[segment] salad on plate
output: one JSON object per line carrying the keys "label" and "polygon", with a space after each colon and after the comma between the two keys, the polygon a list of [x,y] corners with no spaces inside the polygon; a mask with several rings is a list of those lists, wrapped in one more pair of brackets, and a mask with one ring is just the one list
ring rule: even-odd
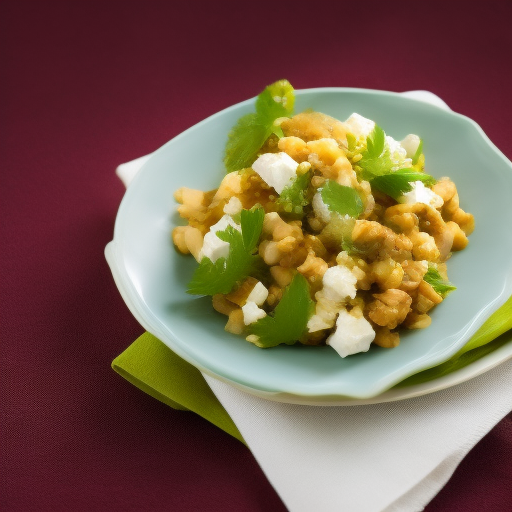
{"label": "salad on plate", "polygon": [[294,89],[285,79],[266,87],[257,98],[254,112],[241,117],[228,136],[224,161],[227,172],[216,190],[204,191],[183,187],[175,191],[179,214],[188,224],[173,228],[172,239],[179,252],[192,255],[199,263],[186,290],[191,294],[211,296],[214,309],[227,317],[225,329],[264,349],[282,344],[329,345],[343,357],[368,350],[372,344],[391,349],[399,344],[401,329],[423,329],[431,324],[430,310],[442,302],[456,287],[448,281],[447,262],[453,252],[463,250],[474,227],[474,217],[460,207],[456,185],[447,177],[434,178],[426,164],[421,137],[412,133],[399,142],[390,136],[374,121],[355,113],[342,121],[316,111],[306,111],[294,114]]}

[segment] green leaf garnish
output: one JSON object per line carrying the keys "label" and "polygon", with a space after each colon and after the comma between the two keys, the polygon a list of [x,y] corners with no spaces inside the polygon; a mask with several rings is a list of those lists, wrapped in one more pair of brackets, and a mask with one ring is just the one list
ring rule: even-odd
{"label": "green leaf garnish", "polygon": [[427,174],[410,169],[401,169],[384,175],[376,176],[369,181],[372,187],[389,196],[396,200],[405,193],[412,190],[412,183],[416,181],[422,181],[428,188],[436,183],[436,179]]}
{"label": "green leaf garnish", "polygon": [[341,185],[332,180],[328,180],[320,191],[323,202],[326,204],[330,211],[338,213],[341,215],[347,215],[356,218],[365,210],[361,199],[356,190],[350,187]]}
{"label": "green leaf garnish", "polygon": [[286,213],[294,216],[301,217],[304,215],[304,207],[308,205],[310,202],[307,197],[308,189],[313,173],[311,170],[303,174],[296,177],[292,182],[292,183],[284,188],[276,202],[282,209]]}
{"label": "green leaf garnish", "polygon": [[[314,303],[310,297],[309,286],[306,279],[301,274],[297,273],[288,287],[284,290],[282,298],[274,310],[273,316],[268,315],[254,323],[250,325],[251,341],[261,348],[270,348],[284,343],[289,345],[293,344],[300,339],[306,330],[308,321],[313,312]],[[252,339],[254,335],[257,339]]]}
{"label": "green leaf garnish", "polygon": [[[391,158],[390,152],[385,143],[385,132],[376,124],[371,134],[367,137],[366,144],[366,149],[361,152],[361,159],[356,163],[362,170],[362,175],[363,179],[368,180],[373,188],[397,200],[401,195],[412,190],[412,182],[417,181],[421,181],[427,186],[431,186],[437,182],[433,177],[427,174],[419,172],[413,169],[400,169],[393,171],[396,164]],[[421,139],[418,148],[412,160],[413,165],[416,164],[422,153],[423,142]]]}
{"label": "green leaf garnish", "polygon": [[257,97],[255,106],[257,114],[272,124],[274,120],[280,117],[287,116],[293,112],[294,104],[294,90],[290,83],[286,80],[280,80],[264,88],[266,89]]}
{"label": "green leaf garnish", "polygon": [[245,249],[248,253],[252,253],[256,249],[262,229],[265,213],[263,208],[254,208],[250,210],[242,210],[240,213],[240,223],[241,225],[243,242]]}
{"label": "green leaf garnish", "polygon": [[431,285],[435,292],[439,294],[443,299],[451,292],[457,288],[454,285],[448,281],[443,279],[438,270],[434,266],[430,265],[426,273],[423,278],[427,283]]}
{"label": "green leaf garnish", "polygon": [[269,136],[268,127],[255,113],[251,113],[240,118],[228,136],[228,141],[226,146],[224,162],[226,167],[227,172],[237,171],[250,166],[254,162],[257,152]]}
{"label": "green leaf garnish", "polygon": [[282,137],[282,130],[272,124],[277,118],[290,115],[293,111],[294,101],[294,89],[287,80],[280,80],[268,86],[257,98],[255,105],[256,112],[248,114],[240,118],[229,134],[226,146],[224,161],[227,172],[237,171],[250,166],[256,158],[258,151],[272,133]]}
{"label": "green leaf garnish", "polygon": [[384,150],[385,144],[385,131],[376,124],[375,123],[374,129],[367,138],[367,145],[366,152],[369,158],[377,158],[381,155]]}
{"label": "green leaf garnish", "polygon": [[188,286],[187,293],[195,295],[213,295],[218,293],[227,294],[239,283],[243,281],[246,277],[254,273],[258,273],[261,259],[257,254],[253,254],[257,247],[263,224],[264,211],[261,207],[251,210],[242,210],[241,215],[241,233],[229,225],[225,230],[215,233],[220,239],[230,244],[228,258],[220,258],[213,262],[208,257],[203,257],[199,265],[196,269]]}
{"label": "green leaf garnish", "polygon": [[412,164],[415,165],[416,165],[423,151],[423,139],[420,139],[420,142],[416,151],[412,159]]}
{"label": "green leaf garnish", "polygon": [[373,132],[367,137],[366,144],[367,142],[366,149],[361,152],[361,159],[356,163],[363,169],[362,177],[366,180],[370,180],[376,176],[379,176],[390,173],[394,165],[395,165],[391,159],[389,150],[385,143],[385,132],[376,123]]}

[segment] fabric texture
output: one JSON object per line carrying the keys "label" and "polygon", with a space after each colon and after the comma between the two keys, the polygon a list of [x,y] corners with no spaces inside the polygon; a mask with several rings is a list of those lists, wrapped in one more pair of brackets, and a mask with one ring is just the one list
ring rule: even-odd
{"label": "fabric texture", "polygon": [[[453,110],[474,120],[508,159],[512,159],[512,30],[512,2],[490,0],[476,9],[459,2],[331,2],[254,4],[250,2],[187,2],[116,0],[90,0],[86,2],[3,0],[0,15],[0,150],[0,511],[5,512],[226,512],[287,512],[285,506],[247,446],[194,413],[174,409],[140,391],[111,369],[110,363],[144,332],[121,298],[104,257],[104,247],[112,238],[124,186],[112,171],[119,164],[155,150],[190,127],[229,106],[255,96],[263,86],[285,77],[298,89],[321,87],[353,87],[391,91],[430,90],[444,99]],[[510,413],[470,450],[442,490],[426,505],[425,512],[502,512],[512,510],[512,417]],[[481,197],[491,207],[493,198]],[[246,426],[243,437],[252,438]]]}

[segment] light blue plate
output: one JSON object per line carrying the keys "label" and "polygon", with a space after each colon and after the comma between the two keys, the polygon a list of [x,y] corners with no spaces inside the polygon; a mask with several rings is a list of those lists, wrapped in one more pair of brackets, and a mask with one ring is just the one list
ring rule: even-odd
{"label": "light blue plate", "polygon": [[198,298],[184,293],[196,263],[193,258],[180,255],[174,249],[170,235],[172,228],[179,223],[173,193],[182,186],[207,190],[217,187],[224,174],[222,159],[227,134],[239,117],[253,109],[253,99],[229,108],[201,122],[178,136],[156,151],[129,186],[118,213],[113,242],[108,246],[109,259],[118,286],[129,308],[143,326],[169,346],[177,354],[205,372],[259,396],[298,403],[333,403],[347,399],[369,399],[377,396],[408,376],[445,361],[461,348],[489,316],[505,302],[512,293],[512,165],[472,120],[442,108],[395,93],[356,89],[327,88],[296,91],[296,112],[311,108],[344,120],[354,111],[374,120],[398,141],[411,132],[423,137],[427,172],[438,178],[449,175],[457,184],[462,207],[475,215],[476,228],[466,249],[454,255],[448,262],[449,277],[458,289],[432,313],[432,324],[428,329],[402,332],[400,347],[388,350],[373,346],[369,352],[342,359],[329,347],[284,346],[263,350],[224,330],[226,317],[215,312],[208,297]]}

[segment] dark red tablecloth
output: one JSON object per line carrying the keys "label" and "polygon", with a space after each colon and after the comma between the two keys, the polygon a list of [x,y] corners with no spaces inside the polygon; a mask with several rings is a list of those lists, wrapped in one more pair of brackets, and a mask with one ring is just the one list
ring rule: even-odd
{"label": "dark red tablecloth", "polygon": [[[192,413],[174,411],[137,390],[110,370],[110,362],[142,332],[118,294],[103,255],[104,246],[111,239],[116,212],[124,190],[113,171],[118,164],[148,153],[206,116],[258,93],[265,85],[285,76],[297,87],[346,86],[401,91],[425,88],[441,96],[454,110],[475,119],[506,157],[512,158],[512,2],[486,1],[475,7],[469,2],[260,2],[244,8],[237,2],[3,1],[0,14],[1,229],[0,504],[1,511],[115,511],[208,510],[279,511],[285,508],[246,447]],[[488,511],[512,510],[512,415],[502,420],[467,456],[444,489],[426,508],[427,512]]]}

